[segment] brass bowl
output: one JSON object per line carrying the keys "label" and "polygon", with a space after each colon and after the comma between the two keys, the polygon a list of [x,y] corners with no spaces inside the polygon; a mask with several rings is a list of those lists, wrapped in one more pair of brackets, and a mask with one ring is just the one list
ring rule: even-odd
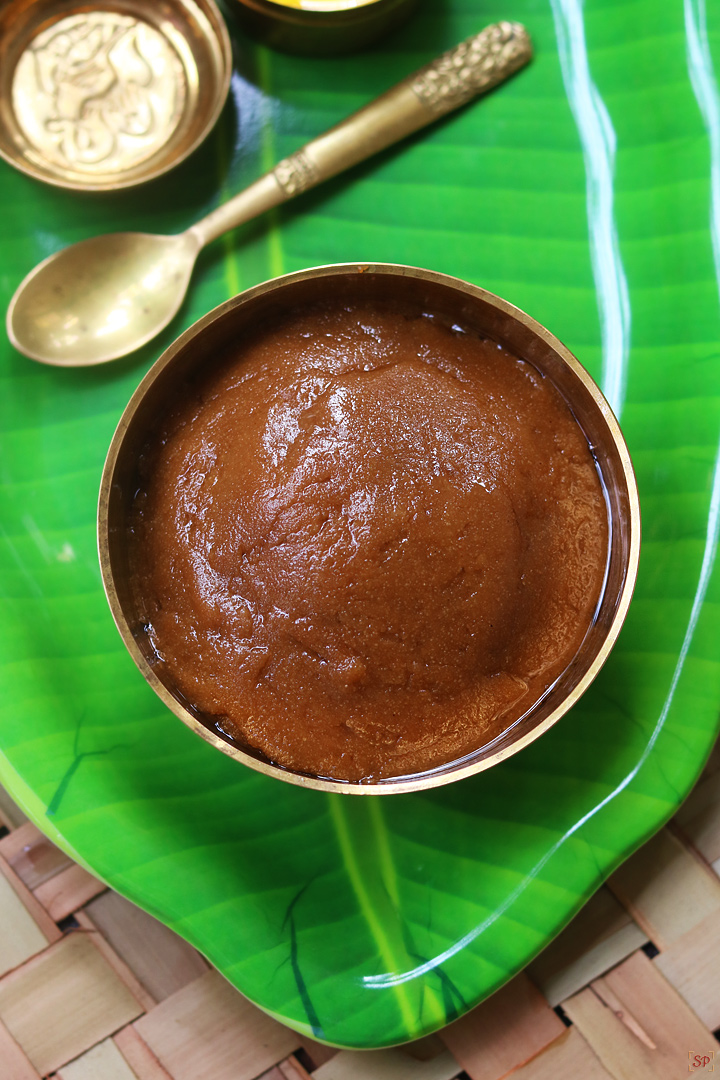
{"label": "brass bowl", "polygon": [[[446,275],[412,267],[383,264],[343,264],[306,270],[263,283],[229,300],[198,321],[171,345],[146,375],[127,406],[110,445],[101,483],[98,516],[100,564],[109,604],[123,640],[140,671],[159,697],[186,725],[224,753],[261,772],[299,785],[325,791],[362,794],[389,794],[431,788],[479,773],[524,748],[557,722],[587,689],[604,663],[624,621],[635,582],[640,546],[640,520],[638,495],[630,458],[618,424],[599,389],[573,355],[544,327],[516,307],[481,288]],[[253,748],[234,744],[162,678],[154,651],[131,598],[126,542],[129,513],[138,482],[138,460],[179,385],[213,363],[245,330],[299,305],[326,300],[329,295],[340,303],[381,298],[419,306],[489,337],[532,364],[549,378],[565,398],[593,448],[606,492],[610,524],[610,549],[604,589],[594,621],[574,659],[553,686],[530,711],[496,739],[463,758],[419,774],[391,778],[371,784],[329,780],[292,772],[271,762]]]}
{"label": "brass bowl", "polygon": [[117,190],[155,179],[182,161],[201,143],[217,121],[229,89],[233,60],[227,29],[214,0],[106,0],[95,8],[74,0],[10,0],[0,8],[0,156],[28,175],[56,186],[83,191]]}
{"label": "brass bowl", "polygon": [[417,4],[417,0],[225,0],[225,8],[233,13],[240,25],[264,44],[283,51],[305,55],[334,55],[359,50],[399,25]]}

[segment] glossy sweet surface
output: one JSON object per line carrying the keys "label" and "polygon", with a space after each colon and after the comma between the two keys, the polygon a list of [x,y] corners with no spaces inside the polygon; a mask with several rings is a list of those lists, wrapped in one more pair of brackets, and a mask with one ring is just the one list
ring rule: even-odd
{"label": "glossy sweet surface", "polygon": [[[513,81],[432,131],[212,247],[201,258],[191,297],[162,341],[112,368],[74,371],[37,367],[2,344],[2,459],[0,777],[42,827],[98,874],[188,937],[248,996],[295,1026],[342,1045],[382,1045],[434,1030],[496,988],[546,944],[612,869],[668,817],[691,786],[715,737],[720,700],[720,586],[716,566],[720,500],[720,316],[716,256],[720,243],[720,147],[720,18],[697,0],[660,5],[650,0],[504,0],[490,8],[476,0],[432,4],[372,54],[319,63],[244,48],[231,104],[200,156],[143,192],[91,200],[39,185],[7,167],[0,172],[4,212],[2,299],[39,260],[70,241],[117,228],[174,232],[393,82],[494,18],[521,19],[533,37],[537,58]],[[442,789],[375,800],[320,795],[276,782],[226,759],[165,712],[136,670],[111,621],[100,582],[95,545],[96,500],[102,465],[115,424],[145,369],[178,332],[224,298],[275,273],[343,259],[415,263],[474,280],[527,310],[563,339],[600,382],[620,415],[639,479],[645,534],[637,590],[623,632],[605,668],[581,703],[535,744],[489,772]]]}
{"label": "glossy sweet surface", "polygon": [[186,388],[157,422],[141,454],[140,476],[127,537],[135,600],[131,625],[142,624],[151,638],[155,672],[207,718],[207,723],[287,769],[322,777],[364,783],[415,774],[455,761],[487,744],[532,708],[571,663],[592,623],[608,564],[608,513],[598,470],[585,436],[560,394],[532,365],[467,329],[424,310],[393,304],[325,303],[300,308],[236,338],[214,372],[197,372],[194,390]]}

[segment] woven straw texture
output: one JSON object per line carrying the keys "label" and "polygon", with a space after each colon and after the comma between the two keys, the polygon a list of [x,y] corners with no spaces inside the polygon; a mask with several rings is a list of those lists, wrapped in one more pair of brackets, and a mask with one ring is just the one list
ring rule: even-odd
{"label": "woven straw texture", "polygon": [[101,884],[51,844],[0,791],[0,1080],[257,1080],[467,1080],[608,1080],[665,1080],[720,1071],[720,775],[720,751],[717,747],[695,789],[676,817],[613,875],[568,927],[527,970],[470,1013],[435,1036],[399,1049],[364,1052],[336,1051],[302,1039],[248,1003],[190,947],[169,930]]}

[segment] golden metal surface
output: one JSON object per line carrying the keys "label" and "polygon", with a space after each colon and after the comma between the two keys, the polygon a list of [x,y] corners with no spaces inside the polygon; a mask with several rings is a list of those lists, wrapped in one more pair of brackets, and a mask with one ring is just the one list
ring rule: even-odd
{"label": "golden metal surface", "polygon": [[[221,305],[190,328],[163,354],[141,383],[124,412],[110,446],[102,478],[98,512],[98,539],[102,576],[111,610],[126,646],[145,679],[163,701],[188,727],[226,754],[256,770],[291,783],[320,790],[357,794],[391,794],[440,786],[487,769],[528,745],[556,723],[586,690],[606,660],[627,613],[637,573],[640,539],[640,515],[637,488],[628,452],[617,422],[599,389],[572,354],[544,327],[508,302],[472,284],[439,273],[407,266],[346,264],[305,270],[259,285]],[[573,661],[539,703],[497,739],[466,757],[425,773],[368,784],[339,782],[289,772],[268,761],[252,748],[232,744],[167,682],[142,621],[134,609],[129,582],[126,539],[131,504],[138,486],[138,460],[179,386],[199,372],[206,373],[231,344],[241,340],[246,330],[293,307],[328,299],[332,295],[338,303],[396,299],[400,305],[411,303],[500,343],[548,377],[564,396],[594,450],[606,493],[610,523],[610,545],[605,585],[595,619]]]}
{"label": "golden metal surface", "polygon": [[400,25],[412,12],[418,0],[235,0],[230,6],[242,27],[269,46],[289,52],[310,55],[329,55],[358,50]]}
{"label": "golden metal surface", "polygon": [[110,11],[95,11],[63,18],[36,36],[19,59],[12,81],[12,102],[17,121],[29,144],[48,162],[63,170],[81,171],[91,176],[126,171],[158,151],[169,139],[181,119],[187,92],[186,74],[178,56],[165,37],[145,22]]}
{"label": "golden metal surface", "polygon": [[0,12],[0,153],[10,164],[54,185],[80,190],[110,190],[138,184],[164,173],[190,154],[214,125],[227,95],[231,70],[231,50],[226,28],[213,0],[159,0],[151,5],[138,0],[107,0],[103,6],[91,9],[75,0],[51,0],[43,5],[25,0],[11,0]]}
{"label": "golden metal surface", "polygon": [[313,186],[321,180],[318,169],[305,151],[301,149],[279,163],[273,171],[274,177],[287,198],[291,198]]}
{"label": "golden metal surface", "polygon": [[501,22],[489,26],[482,32],[464,42],[418,73],[412,85],[413,90],[424,103],[440,116],[469,101],[475,96],[490,89],[518,70],[529,61],[532,51],[529,35],[522,24]]}
{"label": "golden metal surface", "polygon": [[[7,314],[7,333],[13,345],[30,358],[57,366],[83,366],[110,361],[133,351],[165,327],[178,310],[187,289],[194,263],[201,248],[227,231],[399,141],[507,77],[531,58],[531,46],[526,30],[517,24],[501,23],[485,29],[395,86],[352,116],[284,160],[246,189],[177,237],[130,233],[97,237],[56,253],[31,272],[14,293]],[[167,272],[169,251],[173,260],[172,273]]]}
{"label": "golden metal surface", "polygon": [[176,312],[186,291],[199,247],[193,235],[165,236],[134,233],[117,233],[82,241],[47,259],[26,277],[8,312],[8,335],[12,343],[30,357],[59,366],[88,366],[126,353],[152,339]]}
{"label": "golden metal surface", "polygon": [[280,6],[307,11],[330,12],[346,11],[383,3],[383,0],[270,0]]}

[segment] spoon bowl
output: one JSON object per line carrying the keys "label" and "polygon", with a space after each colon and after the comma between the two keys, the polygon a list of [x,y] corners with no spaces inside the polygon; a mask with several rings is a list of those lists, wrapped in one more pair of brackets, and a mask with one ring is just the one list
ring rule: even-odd
{"label": "spoon bowl", "polygon": [[201,243],[193,231],[172,237],[132,232],[111,234],[82,241],[53,255],[37,266],[22,282],[8,308],[7,329],[11,343],[28,357],[56,366],[84,366],[104,363],[121,357],[147,343],[168,324],[181,306]]}

